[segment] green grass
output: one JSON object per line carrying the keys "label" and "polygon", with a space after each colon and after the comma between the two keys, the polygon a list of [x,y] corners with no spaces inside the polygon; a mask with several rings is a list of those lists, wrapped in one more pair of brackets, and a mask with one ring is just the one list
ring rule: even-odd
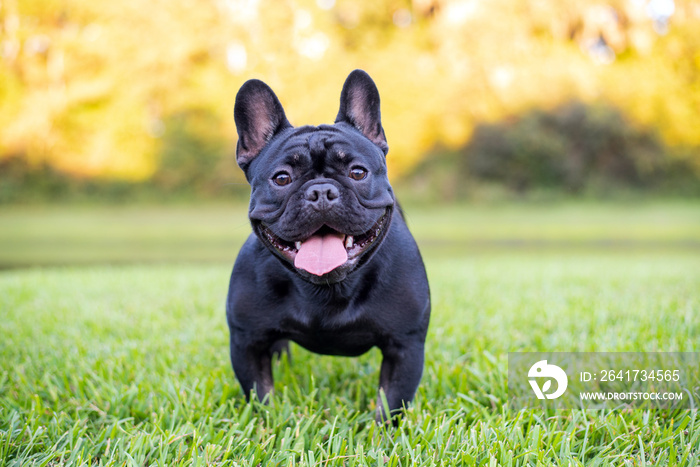
{"label": "green grass", "polygon": [[[165,465],[329,465],[697,465],[700,461],[700,420],[696,411],[514,411],[507,402],[507,351],[699,351],[700,342],[700,253],[693,243],[698,215],[683,207],[670,207],[666,215],[660,206],[622,216],[623,208],[582,207],[565,222],[534,208],[526,208],[561,239],[556,249],[543,248],[530,237],[535,250],[500,246],[482,251],[478,241],[435,246],[421,234],[433,297],[433,315],[428,339],[425,372],[416,399],[397,429],[381,427],[373,423],[380,354],[376,349],[357,359],[314,355],[294,345],[292,364],[284,359],[274,366],[276,394],[272,405],[246,404],[230,367],[224,305],[230,265],[221,262],[72,266],[0,271],[0,465]],[[217,236],[192,220],[213,217],[208,227],[219,222],[212,213],[224,208],[206,208],[191,218],[173,211],[142,215],[147,230],[175,245],[178,236],[153,225],[181,225],[186,238],[212,238]],[[492,224],[474,228],[485,233],[499,222],[509,225],[514,240],[528,220],[517,221],[519,208],[505,207],[490,216],[485,210],[454,209],[465,218]],[[641,225],[636,247],[622,251],[604,242],[607,234],[622,229],[621,225]],[[582,247],[567,225],[597,218],[608,220],[603,234],[586,237]],[[410,218],[416,232],[425,231],[424,221],[439,222],[439,213],[418,213]],[[449,238],[443,225],[430,231],[439,239]],[[235,246],[220,260],[230,262],[235,255]],[[85,220],[98,214],[85,208]],[[671,222],[654,222],[658,213]],[[129,254],[114,257],[124,262],[134,254]],[[49,225],[61,225],[59,213]],[[75,219],[73,207],[63,214]],[[138,217],[136,208],[126,218]]]}

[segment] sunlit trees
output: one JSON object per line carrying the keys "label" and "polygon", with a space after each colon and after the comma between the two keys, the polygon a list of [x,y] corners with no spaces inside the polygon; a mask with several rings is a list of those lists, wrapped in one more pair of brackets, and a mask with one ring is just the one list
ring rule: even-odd
{"label": "sunlit trees", "polygon": [[[692,148],[700,145],[700,5],[695,1],[655,0],[655,11],[647,0],[572,1],[458,0],[373,1],[329,0],[209,0],[157,1],[5,0],[0,5],[0,159],[19,158],[30,167],[45,162],[56,169],[81,176],[145,180],[153,178],[162,184],[192,182],[192,173],[176,175],[177,170],[187,171],[201,156],[210,183],[241,179],[231,160],[236,137],[231,111],[236,90],[247,78],[261,77],[278,92],[293,124],[330,122],[335,115],[340,86],[351,68],[365,68],[377,82],[383,99],[383,117],[390,146],[389,160],[394,177],[405,173],[435,147],[458,148],[468,143],[476,124],[495,122],[538,108],[552,109],[573,98],[586,103],[607,102],[620,108],[632,124],[657,128],[663,142],[700,166],[700,156]],[[662,23],[657,12],[673,11]]]}

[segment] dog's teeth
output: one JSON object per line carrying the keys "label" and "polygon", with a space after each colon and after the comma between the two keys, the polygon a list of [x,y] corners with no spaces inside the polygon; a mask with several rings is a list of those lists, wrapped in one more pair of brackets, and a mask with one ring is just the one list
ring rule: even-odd
{"label": "dog's teeth", "polygon": [[348,235],[346,238],[345,243],[345,247],[348,249],[352,248],[354,244],[354,241],[353,236]]}
{"label": "dog's teeth", "polygon": [[302,243],[301,241],[297,241],[296,243],[295,241],[295,247],[298,251],[301,247]]}

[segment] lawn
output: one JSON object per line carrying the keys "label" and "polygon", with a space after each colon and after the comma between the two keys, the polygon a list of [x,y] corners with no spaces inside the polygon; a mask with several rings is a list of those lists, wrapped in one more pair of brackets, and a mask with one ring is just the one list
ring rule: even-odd
{"label": "lawn", "polygon": [[[21,206],[0,208],[0,269],[40,265],[108,264],[163,262],[208,262],[231,263],[239,247],[250,232],[246,205],[177,206],[173,207],[115,206],[108,208],[85,206],[49,206]],[[609,251],[632,250],[700,250],[700,202],[657,202],[617,204],[570,203],[517,204],[434,207],[406,207],[409,225],[422,246],[433,256],[446,251],[450,256],[455,248],[473,253],[506,249],[605,249]]]}
{"label": "lawn", "polygon": [[[294,346],[291,365],[285,358],[274,366],[276,394],[272,405],[246,404],[230,368],[223,305],[235,245],[247,232],[242,210],[232,209],[231,219],[218,219],[225,207],[167,209],[125,208],[120,217],[93,208],[1,210],[3,261],[5,265],[70,264],[70,251],[84,252],[75,266],[20,268],[0,271],[0,465],[339,465],[697,465],[700,461],[700,420],[696,411],[651,411],[511,410],[507,401],[507,351],[697,351],[700,346],[700,210],[696,205],[656,205],[634,208],[588,206],[446,208],[442,211],[416,212],[408,217],[423,246],[433,295],[433,311],[424,376],[415,401],[398,428],[384,428],[372,422],[380,355],[376,349],[358,359],[319,356]],[[34,232],[36,245],[57,232],[55,247],[34,250],[20,232]],[[174,262],[159,262],[168,251],[177,251]],[[150,257],[140,257],[157,246],[162,247]],[[126,245],[119,254],[108,246]],[[190,247],[192,239],[210,244]],[[227,232],[210,231],[227,225]]]}

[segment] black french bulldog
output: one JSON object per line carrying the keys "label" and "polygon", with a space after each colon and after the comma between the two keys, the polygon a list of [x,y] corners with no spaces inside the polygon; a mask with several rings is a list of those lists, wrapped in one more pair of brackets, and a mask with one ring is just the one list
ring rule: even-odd
{"label": "black french bulldog", "polygon": [[227,304],[232,366],[247,398],[253,389],[262,401],[273,389],[271,358],[291,340],[312,352],[331,355],[357,356],[377,345],[383,355],[379,386],[384,391],[388,407],[383,407],[381,395],[378,399],[377,420],[385,420],[411,401],[421,378],[424,360],[424,343],[429,323],[430,303],[428,282],[419,250],[407,227],[388,180],[385,156],[389,149],[381,123],[379,93],[371,77],[361,69],[350,73],[341,92],[340,109],[333,125],[292,127],[275,93],[260,80],[248,80],[237,93],[234,115],[239,136],[236,158],[252,188],[249,212],[253,232],[241,249],[231,276]]}

